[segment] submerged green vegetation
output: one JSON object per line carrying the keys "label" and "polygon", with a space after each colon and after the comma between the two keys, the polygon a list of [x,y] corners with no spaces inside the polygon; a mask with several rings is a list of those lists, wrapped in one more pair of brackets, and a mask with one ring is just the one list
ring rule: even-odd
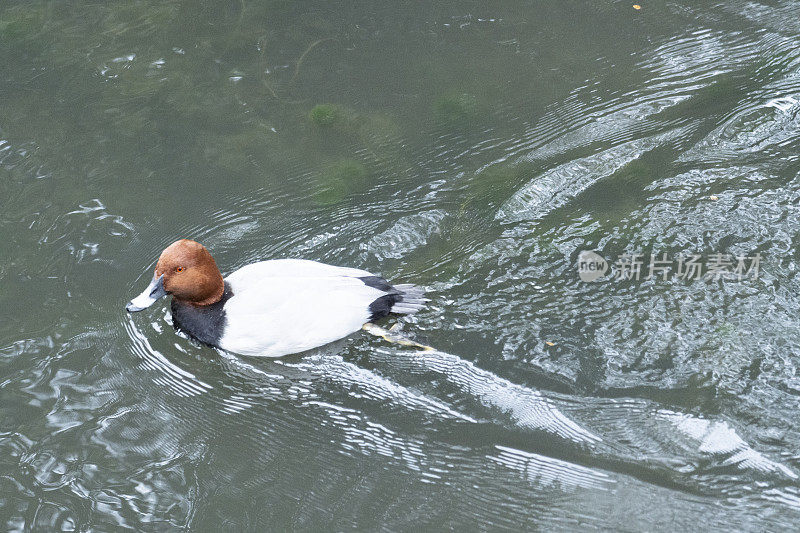
{"label": "submerged green vegetation", "polygon": [[[327,11],[284,0],[220,2],[206,0],[202,2],[141,0],[123,3],[91,4],[70,0],[57,3],[44,1],[0,5],[0,60],[7,64],[23,61],[31,68],[11,72],[0,80],[2,127],[7,138],[28,139],[35,131],[38,145],[44,148],[62,146],[67,138],[72,149],[65,157],[78,170],[87,162],[82,155],[97,147],[108,147],[105,172],[134,182],[169,176],[171,184],[212,186],[214,177],[232,177],[244,186],[284,186],[283,176],[296,171],[298,164],[325,183],[363,181],[340,178],[345,174],[358,174],[352,165],[338,168],[331,161],[361,161],[363,166],[399,181],[416,171],[407,154],[409,142],[441,127],[463,135],[484,128],[492,99],[498,96],[495,82],[506,75],[477,64],[443,65],[424,55],[407,55],[407,75],[399,77],[396,91],[379,91],[371,100],[351,95],[369,93],[376,80],[347,71],[353,67],[340,57],[363,30],[361,6],[330,6]],[[345,197],[359,188],[336,186],[334,196]],[[30,99],[31,93],[59,93],[59,99]],[[389,50],[386,61],[413,43],[398,43],[397,50]],[[345,18],[338,12],[344,9],[353,12]],[[313,196],[314,184],[309,182],[307,193]],[[359,84],[358,93],[348,89]]]}
{"label": "submerged green vegetation", "polygon": [[454,93],[441,96],[434,101],[433,106],[434,115],[437,121],[448,126],[466,126],[477,119],[481,112],[481,106],[476,96],[468,93]]}
{"label": "submerged green vegetation", "polygon": [[325,127],[330,126],[336,122],[339,117],[340,112],[338,107],[332,104],[318,104],[312,108],[309,114],[310,121],[318,126]]}
{"label": "submerged green vegetation", "polygon": [[[331,166],[330,160],[353,161],[355,153],[367,151],[371,158],[389,164],[399,158],[398,125],[382,113],[325,103],[308,106],[312,97],[305,86],[304,69],[313,71],[315,59],[326,52],[317,37],[322,29],[334,35],[343,29],[319,14],[297,15],[303,9],[291,2],[137,2],[129,4],[87,5],[77,1],[60,4],[45,2],[0,8],[0,60],[11,62],[22,57],[36,67],[27,74],[16,72],[0,81],[4,134],[25,139],[35,130],[39,144],[55,146],[70,138],[77,164],[87,146],[114,146],[115,156],[107,161],[114,173],[152,175],[153,171],[194,180],[201,176],[235,176],[256,185],[296,166],[295,153],[306,152],[306,164],[330,182],[351,183],[364,169],[345,163]],[[32,102],[30,91],[57,90],[63,98]],[[300,118],[303,108],[306,117],[319,132],[305,132],[306,122]],[[334,189],[341,192],[351,189],[337,185]],[[176,167],[164,170],[165,161]]]}
{"label": "submerged green vegetation", "polygon": [[368,172],[364,164],[354,159],[341,159],[325,166],[320,174],[320,180],[321,190],[314,196],[317,203],[324,205],[331,205],[343,201],[348,195],[366,189]]}

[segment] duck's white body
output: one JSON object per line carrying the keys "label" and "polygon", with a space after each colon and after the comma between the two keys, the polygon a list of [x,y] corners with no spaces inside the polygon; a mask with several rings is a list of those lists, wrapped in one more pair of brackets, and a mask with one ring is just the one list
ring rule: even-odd
{"label": "duck's white body", "polygon": [[[359,330],[371,317],[370,305],[388,292],[368,285],[360,278],[376,277],[372,273],[359,269],[340,267],[300,259],[281,259],[250,264],[230,274],[225,280],[230,286],[233,296],[224,303],[226,326],[219,342],[220,348],[241,354],[274,357],[303,351],[332,342]],[[413,310],[406,306],[399,309]]]}

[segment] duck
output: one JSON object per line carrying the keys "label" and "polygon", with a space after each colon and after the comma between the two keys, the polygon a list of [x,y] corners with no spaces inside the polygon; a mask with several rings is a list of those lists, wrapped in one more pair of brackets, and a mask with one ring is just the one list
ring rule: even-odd
{"label": "duck", "polygon": [[163,297],[171,295],[171,314],[174,327],[203,344],[246,356],[277,357],[307,351],[346,337],[386,316],[416,313],[425,306],[424,290],[414,284],[391,284],[383,277],[361,269],[331,265],[304,259],[275,259],[251,263],[223,277],[212,255],[202,244],[190,239],[179,239],[165,248],[158,258],[152,279],[146,289],[127,304],[125,309],[130,313],[142,311]]}

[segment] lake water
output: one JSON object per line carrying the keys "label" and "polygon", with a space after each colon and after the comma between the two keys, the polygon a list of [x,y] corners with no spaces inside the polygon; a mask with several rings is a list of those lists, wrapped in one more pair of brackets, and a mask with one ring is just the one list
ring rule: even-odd
{"label": "lake water", "polygon": [[[27,531],[193,530],[208,531],[324,530],[666,530],[693,529],[788,530],[800,521],[800,327],[800,1],[702,2],[392,2],[190,1],[84,2],[4,1],[0,14],[0,529]],[[361,333],[310,353],[270,361],[222,353],[175,334],[165,302],[133,316],[123,306],[146,285],[160,250],[179,237],[192,237],[210,248],[224,274],[259,259],[300,257],[379,272],[392,281],[424,285],[431,300],[426,311],[398,321],[402,334],[436,348],[425,353]],[[579,278],[578,257],[591,249],[607,262],[607,274],[590,283]]]}

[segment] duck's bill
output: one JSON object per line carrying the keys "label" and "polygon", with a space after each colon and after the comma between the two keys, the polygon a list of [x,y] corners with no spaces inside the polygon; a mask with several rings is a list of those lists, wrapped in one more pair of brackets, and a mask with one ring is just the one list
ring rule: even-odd
{"label": "duck's bill", "polygon": [[162,276],[154,277],[148,287],[139,295],[130,301],[126,306],[126,310],[129,312],[135,312],[140,311],[150,306],[160,298],[166,295],[166,292],[163,285],[163,274]]}

